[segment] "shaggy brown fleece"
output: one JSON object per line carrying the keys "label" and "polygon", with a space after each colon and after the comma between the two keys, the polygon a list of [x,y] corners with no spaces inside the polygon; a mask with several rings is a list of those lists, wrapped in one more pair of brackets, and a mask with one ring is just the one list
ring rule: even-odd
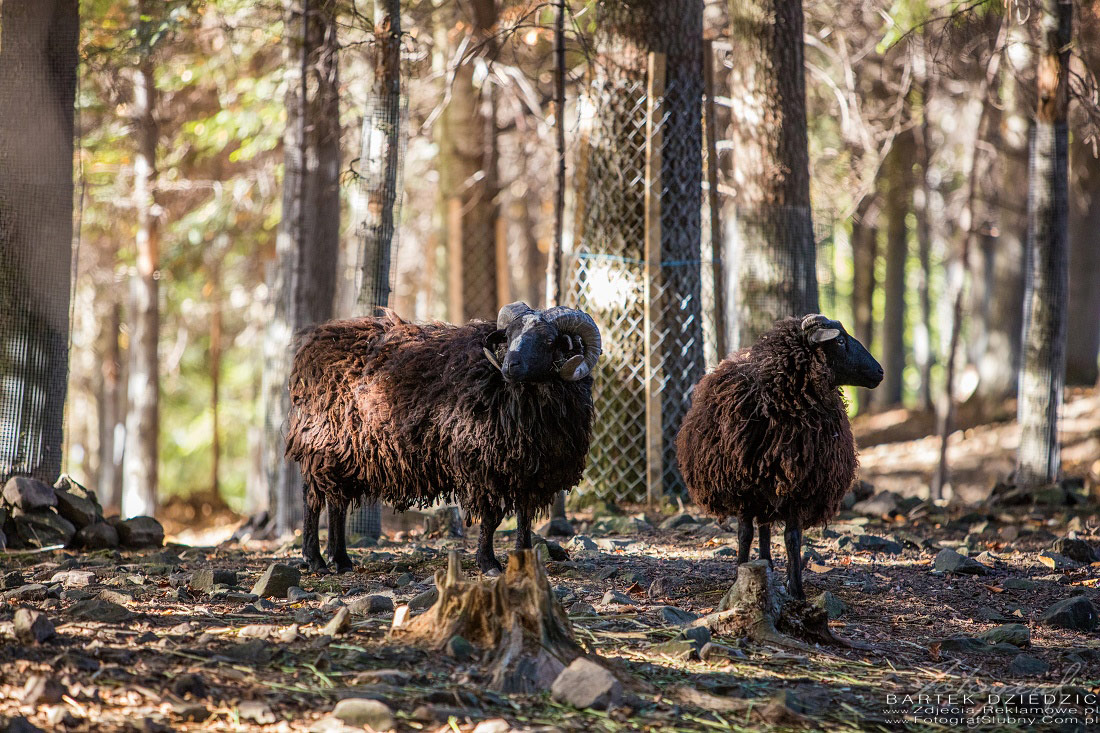
{"label": "shaggy brown fleece", "polygon": [[732,355],[698,383],[677,439],[678,462],[693,501],[719,517],[747,517],[761,524],[796,517],[804,527],[822,524],[835,515],[854,477],[858,463],[845,402],[821,349],[809,345],[798,318],[780,321],[753,346]]}
{"label": "shaggy brown fleece", "polygon": [[285,455],[301,465],[307,503],[319,511],[327,500],[346,505],[357,500],[381,500],[399,510],[430,505],[441,498],[461,504],[469,518],[479,519],[483,514],[548,508],[558,491],[571,489],[581,478],[589,445],[592,416],[591,377],[574,382],[507,383],[482,350],[496,325],[478,320],[463,326],[408,323],[389,311],[382,316],[328,322],[308,332],[296,354],[290,383],[291,403]]}

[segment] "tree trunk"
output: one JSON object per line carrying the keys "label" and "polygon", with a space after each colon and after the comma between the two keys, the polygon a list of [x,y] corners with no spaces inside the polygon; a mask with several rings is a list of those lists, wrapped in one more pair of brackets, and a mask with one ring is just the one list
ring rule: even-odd
{"label": "tree trunk", "polygon": [[749,346],[779,318],[815,312],[819,309],[809,181],[803,41],[802,0],[730,0],[730,34],[737,61],[730,78],[730,95],[734,102],[732,116],[734,211],[725,213],[727,278],[737,295],[726,300],[731,304],[728,343],[734,348]]}
{"label": "tree trunk", "polygon": [[[875,275],[878,233],[876,222],[878,213],[875,194],[869,194],[860,201],[852,220],[851,243],[853,254],[853,277],[851,307],[853,315],[853,335],[870,351],[874,352],[874,312],[873,303],[876,280]],[[856,392],[859,412],[866,412],[871,405],[873,392],[866,389],[860,389]]]}
{"label": "tree trunk", "polygon": [[0,482],[13,474],[31,475],[52,483],[61,471],[64,409],[68,375],[69,302],[72,231],[74,102],[77,72],[78,4],[75,0],[0,3],[0,148]]}
{"label": "tree trunk", "polygon": [[886,261],[884,285],[884,309],[882,326],[881,359],[885,373],[883,382],[875,393],[878,407],[885,408],[901,405],[903,396],[903,374],[906,362],[905,341],[905,275],[908,252],[908,230],[906,219],[911,209],[912,197],[912,175],[913,139],[909,132],[898,135],[884,163],[886,178],[886,189],[883,205],[883,214],[886,220]]}
{"label": "tree trunk", "polygon": [[210,484],[211,496],[215,498],[220,497],[219,485],[221,444],[219,412],[220,406],[220,381],[221,376],[223,317],[222,308],[221,263],[216,252],[215,258],[210,268],[210,279],[212,290],[210,298],[211,306],[209,354],[209,363],[211,387],[210,403],[212,424],[211,447],[211,479]]}
{"label": "tree trunk", "polygon": [[339,240],[340,204],[339,192],[340,144],[337,20],[338,0],[286,0],[288,87],[286,98],[287,120],[284,141],[285,165],[282,220],[277,243],[277,260],[273,291],[274,311],[266,336],[264,382],[265,404],[265,462],[276,530],[281,536],[300,525],[302,515],[301,490],[297,467],[283,459],[285,421],[290,407],[287,380],[293,355],[293,336],[303,329],[332,318]]}
{"label": "tree trunk", "polygon": [[122,517],[153,516],[157,502],[159,419],[159,304],[158,300],[159,228],[155,212],[156,200],[156,152],[159,132],[155,116],[157,100],[154,63],[150,46],[154,22],[147,19],[146,0],[138,4],[140,17],[138,33],[140,58],[134,76],[133,125],[137,147],[134,165],[134,204],[137,221],[136,246],[137,259],[136,274],[131,283],[130,356],[121,511]]}
{"label": "tree trunk", "polygon": [[[932,369],[935,359],[932,337],[932,307],[930,290],[932,237],[931,218],[929,211],[932,188],[929,178],[932,155],[931,127],[928,118],[928,110],[931,100],[933,86],[928,76],[932,60],[926,55],[922,55],[922,76],[920,84],[921,120],[914,130],[919,172],[913,203],[918,249],[918,287],[919,317],[914,326],[913,348],[915,360],[920,376],[919,406],[924,412],[932,413],[935,407],[932,394]],[[926,38],[922,44],[922,54],[926,54],[927,42]]]}
{"label": "tree trunk", "polygon": [[103,345],[99,398],[99,473],[95,488],[99,501],[104,508],[118,508],[121,498],[121,480],[122,452],[124,436],[120,428],[122,416],[121,388],[121,371],[122,359],[119,346],[119,336],[121,328],[121,305],[113,295],[107,295],[110,300],[107,315],[99,321],[103,336],[96,341]]}
{"label": "tree trunk", "polygon": [[1100,288],[1096,285],[1100,277],[1100,249],[1097,238],[1100,227],[1100,163],[1089,146],[1078,137],[1071,147],[1071,193],[1069,207],[1069,289],[1068,332],[1074,336],[1067,341],[1066,381],[1068,385],[1092,386],[1098,382],[1098,353],[1100,349]]}
{"label": "tree trunk", "polygon": [[1023,366],[1020,376],[1018,409],[1021,437],[1017,466],[1017,484],[1029,489],[1056,481],[1060,471],[1060,446],[1058,438],[1058,418],[1062,402],[1065,371],[1068,287],[1068,66],[1072,27],[1073,5],[1069,0],[1044,0],[1041,15],[1042,40],[1038,68],[1038,107],[1031,135],[1029,178],[1027,256],[1023,345]]}
{"label": "tree trunk", "polygon": [[497,0],[462,0],[441,6],[436,12],[445,14],[442,23],[448,50],[448,63],[453,76],[447,101],[437,125],[438,158],[441,216],[443,239],[447,244],[451,285],[448,295],[448,319],[459,324],[473,318],[495,320],[499,306],[497,297],[496,224],[498,217],[498,190],[495,100],[491,83],[487,80],[479,87],[475,82],[475,56],[491,55],[495,47],[492,37],[497,20]]}

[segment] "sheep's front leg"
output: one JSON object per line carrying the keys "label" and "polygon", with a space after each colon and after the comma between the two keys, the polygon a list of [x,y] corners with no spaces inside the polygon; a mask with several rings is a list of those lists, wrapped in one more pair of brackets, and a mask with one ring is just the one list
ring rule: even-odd
{"label": "sheep's front leg", "polygon": [[478,566],[482,573],[488,576],[497,576],[502,573],[503,567],[496,559],[493,546],[493,541],[496,529],[501,520],[502,516],[499,510],[482,511],[477,553],[476,557]]}
{"label": "sheep's front leg", "polygon": [[789,518],[786,523],[784,537],[787,556],[788,591],[793,598],[801,600],[806,599],[802,583],[802,564],[801,560],[802,532],[798,519]]}
{"label": "sheep's front leg", "polygon": [[754,531],[752,519],[749,515],[743,515],[738,518],[738,564],[740,564],[748,562],[754,535]]}
{"label": "sheep's front leg", "polygon": [[328,508],[329,526],[328,553],[330,558],[335,564],[337,573],[353,572],[355,566],[347,553],[346,544],[346,527],[347,505],[342,503],[329,503]]}
{"label": "sheep's front leg", "polygon": [[767,561],[769,568],[774,569],[774,564],[772,558],[771,551],[770,524],[760,524],[758,529],[759,535],[759,548],[760,558]]}
{"label": "sheep's front leg", "polygon": [[318,531],[320,508],[314,508],[306,495],[307,491],[303,488],[304,501],[303,548],[303,557],[310,571],[320,573],[328,573],[329,571],[320,551]]}
{"label": "sheep's front leg", "polygon": [[517,528],[515,542],[516,550],[530,549],[532,547],[531,530],[531,513],[524,509],[517,508],[516,514],[517,522]]}

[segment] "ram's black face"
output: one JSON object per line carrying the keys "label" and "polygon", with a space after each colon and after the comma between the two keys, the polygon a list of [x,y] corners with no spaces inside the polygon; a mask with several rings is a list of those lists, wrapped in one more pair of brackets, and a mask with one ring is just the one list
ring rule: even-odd
{"label": "ram's black face", "polygon": [[537,382],[548,381],[557,377],[556,362],[560,364],[569,346],[567,339],[563,338],[556,327],[547,321],[537,311],[515,318],[506,328],[495,331],[488,339],[488,348],[495,351],[500,344],[505,346],[504,356],[500,363],[501,372],[508,382]]}
{"label": "ram's black face", "polygon": [[810,335],[810,339],[822,349],[833,372],[837,386],[848,385],[873,389],[881,383],[884,373],[882,366],[878,362],[857,339],[848,334],[840,322],[830,320],[817,327]]}

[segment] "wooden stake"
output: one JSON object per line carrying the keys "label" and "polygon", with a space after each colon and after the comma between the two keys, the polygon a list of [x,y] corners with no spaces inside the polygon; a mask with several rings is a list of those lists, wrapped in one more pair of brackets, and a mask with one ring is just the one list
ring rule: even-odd
{"label": "wooden stake", "polygon": [[647,502],[651,507],[657,504],[663,492],[664,463],[663,459],[662,358],[659,330],[661,305],[661,289],[662,237],[661,214],[662,158],[663,135],[660,123],[663,108],[666,74],[666,58],[664,54],[650,52],[648,65],[646,161],[645,178],[645,223],[644,308],[646,431],[646,476]]}
{"label": "wooden stake", "polygon": [[720,200],[718,190],[718,163],[716,147],[716,125],[713,42],[709,39],[703,41],[704,87],[705,100],[704,113],[704,140],[706,147],[710,249],[712,284],[714,296],[714,318],[717,356],[720,361],[727,355],[725,323],[725,294],[723,270],[721,255],[722,247],[720,217]]}

